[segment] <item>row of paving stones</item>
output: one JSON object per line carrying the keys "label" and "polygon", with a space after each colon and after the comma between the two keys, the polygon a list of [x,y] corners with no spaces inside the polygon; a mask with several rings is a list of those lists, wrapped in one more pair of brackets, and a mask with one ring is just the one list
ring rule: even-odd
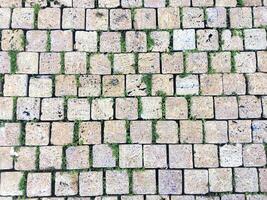
{"label": "row of paving stones", "polygon": [[41,7],[45,7],[49,6],[54,7],[71,7],[92,8],[96,7],[105,8],[114,8],[121,7],[125,8],[134,7],[140,7],[157,8],[169,6],[193,6],[197,7],[201,6],[206,7],[215,5],[218,6],[228,7],[245,6],[258,6],[267,5],[266,0],[245,0],[241,1],[233,0],[192,0],[133,0],[97,0],[99,1],[91,0],[0,0],[0,7],[32,7],[33,5],[38,3]]}
{"label": "row of paving stones", "polygon": [[[260,98],[256,96],[246,96],[212,97],[195,96],[191,97],[151,97],[129,98],[98,98],[89,99],[85,98],[43,98],[21,97],[17,98],[5,97],[0,97],[0,105],[2,108],[0,111],[0,120],[16,120],[35,121],[39,120],[44,121],[55,121],[66,120],[70,121],[81,120],[100,120],[123,119],[133,120],[140,119],[167,119],[171,120],[194,119],[241,119],[255,119],[266,118],[266,97]],[[173,108],[174,105],[178,107]]]}
{"label": "row of paving stones", "polygon": [[[0,8],[1,23],[0,28],[10,28],[10,24],[12,29],[32,29],[36,28],[41,29],[75,29],[98,30],[129,30],[134,29],[138,30],[147,29],[176,29],[181,27],[186,28],[204,28],[205,26],[211,28],[224,28],[228,27],[235,28],[243,28],[262,27],[267,25],[266,17],[267,7],[247,7],[233,8],[215,7],[203,8],[185,7],[181,8],[177,7],[157,8],[159,9],[149,8],[123,9],[94,9],[72,8],[45,8],[43,9],[34,7],[36,8],[15,8],[11,10],[10,8]],[[229,19],[227,19],[227,14],[229,14]],[[53,18],[49,18],[52,14]]]}
{"label": "row of paving stones", "polygon": [[241,144],[227,144],[220,146],[213,144],[171,144],[167,146],[160,144],[149,144],[145,145],[137,144],[122,144],[118,145],[112,144],[101,144],[90,146],[86,145],[80,146],[72,146],[68,145],[64,146],[19,147],[14,148],[8,147],[1,147],[0,152],[2,153],[1,164],[1,169],[12,169],[26,171],[38,170],[47,171],[64,169],[73,170],[93,168],[113,168],[117,167],[124,168],[155,169],[159,168],[182,169],[200,168],[237,167],[264,167],[266,164],[266,155],[263,144],[247,144],[242,146]]}
{"label": "row of paving stones", "polygon": [[[177,29],[169,31],[163,30],[162,31],[158,30],[135,31],[131,30],[119,32],[108,31],[104,32],[94,31],[52,30],[53,31],[37,30],[26,31],[26,35],[22,29],[6,29],[1,31],[1,47],[3,51],[23,51],[24,47],[28,51],[36,51],[40,52],[51,51],[71,51],[75,50],[79,51],[111,53],[129,52],[148,52],[152,51],[157,52],[164,52],[172,50],[177,51],[191,51],[195,52],[202,51],[234,51],[251,50],[265,50],[267,45],[266,33],[266,29],[262,28],[246,29],[239,30],[231,29],[220,30],[216,29],[191,29]],[[82,63],[82,58],[85,57],[84,53],[78,53],[80,58]],[[35,56],[37,55],[28,53],[28,56]],[[150,55],[159,56],[159,54],[147,54]]]}
{"label": "row of paving stones", "polygon": [[145,98],[152,95],[151,100],[159,100],[153,96],[170,96],[175,97],[190,95],[196,95],[200,98],[194,97],[196,99],[208,100],[212,103],[212,95],[216,99],[234,99],[230,96],[241,95],[237,99],[242,102],[243,100],[255,102],[261,100],[252,95],[263,95],[263,105],[265,101],[267,77],[266,73],[236,74],[226,74],[210,74],[192,75],[180,76],[182,75],[162,74],[144,75],[140,74],[130,75],[77,75],[33,76],[29,76],[26,74],[20,74],[12,75],[8,74],[2,77],[1,82],[0,93],[4,95],[8,100],[8,97],[37,97],[41,98],[52,97],[74,97],[76,96],[83,97],[141,97]]}
{"label": "row of paving stones", "polygon": [[[60,172],[48,173],[44,172],[38,173],[31,172],[27,173],[17,172],[1,172],[1,195],[8,195],[19,196],[26,192],[28,197],[34,197],[51,196],[53,192],[57,196],[72,196],[76,195],[85,196],[97,196],[106,194],[109,195],[120,194],[120,195],[132,193],[133,194],[155,194],[157,193],[161,195],[170,194],[206,194],[210,192],[232,192],[234,190],[239,193],[250,192],[266,191],[266,179],[267,173],[266,169],[246,168],[235,168],[233,171],[231,168],[207,169],[182,170],[168,170],[164,169],[160,170],[131,170],[133,171],[119,170],[93,171],[75,172]],[[23,180],[23,187],[19,188],[19,180]],[[52,191],[52,183],[56,189]]]}
{"label": "row of paving stones", "polygon": [[82,122],[76,121],[75,123],[69,122],[58,122],[48,123],[48,122],[10,123],[1,124],[1,137],[0,146],[17,146],[26,144],[27,146],[38,145],[44,146],[49,144],[53,145],[82,144],[88,145],[90,144],[113,143],[127,143],[148,144],[152,143],[165,144],[174,144],[178,143],[187,144],[199,144],[203,143],[212,144],[237,144],[255,143],[257,144],[266,143],[267,139],[266,120],[255,120],[251,122],[250,120],[237,120],[223,121],[201,121],[181,120],[179,123],[179,129],[176,121],[131,121],[114,120],[102,122]]}
{"label": "row of paving stones", "polygon": [[[107,200],[116,200],[120,199],[125,200],[142,200],[146,199],[151,200],[158,200],[162,199],[171,200],[220,200],[260,200],[264,199],[265,196],[262,194],[255,194],[251,193],[246,195],[242,194],[224,194],[220,196],[211,195],[207,196],[201,195],[196,196],[190,195],[171,195],[173,196],[164,195],[121,195],[118,197],[113,195],[93,197],[53,197],[49,198],[45,197],[41,198],[25,198],[25,200],[40,200],[38,199],[45,200],[91,200],[92,198],[98,200],[102,200],[100,199]],[[12,200],[12,197],[0,197],[0,200]]]}
{"label": "row of paving stones", "polygon": [[[87,74],[100,76],[84,76],[80,77],[78,82],[82,85],[88,84],[90,77],[98,83],[101,75],[108,75],[149,74],[153,74],[155,84],[165,79],[173,78],[169,82],[173,82],[174,75],[179,75],[180,81],[187,76],[193,74],[206,74],[199,78],[206,80],[208,76],[221,82],[222,77],[221,73],[225,73],[223,82],[228,82],[229,77],[237,77],[233,79],[239,79],[245,86],[245,78],[242,74],[249,74],[257,72],[267,72],[267,51],[239,51],[207,52],[192,52],[158,53],[154,52],[144,53],[108,53],[110,54],[102,53],[70,52],[53,53],[47,52],[40,53],[34,52],[20,52],[8,51],[10,52],[0,51],[0,61],[1,83],[3,80],[3,74],[9,73],[26,74],[30,74],[37,75],[38,73],[42,75],[60,74],[73,75],[83,75]],[[69,85],[73,85],[75,81],[73,76],[66,76],[65,78]],[[65,76],[58,76],[58,83]],[[134,77],[139,76],[128,76],[129,82]],[[13,76],[7,76],[7,83]],[[210,76],[215,73],[220,75]],[[121,78],[124,76],[116,76]],[[24,76],[17,76],[17,78]]]}

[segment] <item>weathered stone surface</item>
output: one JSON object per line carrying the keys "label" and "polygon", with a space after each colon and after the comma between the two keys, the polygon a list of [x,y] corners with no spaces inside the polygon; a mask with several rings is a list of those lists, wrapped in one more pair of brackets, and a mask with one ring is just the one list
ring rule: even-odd
{"label": "weathered stone surface", "polygon": [[267,0],[0,0],[0,178],[0,200],[24,199],[29,200],[232,200],[266,200],[266,158],[267,126],[267,40],[266,36],[267,14]]}

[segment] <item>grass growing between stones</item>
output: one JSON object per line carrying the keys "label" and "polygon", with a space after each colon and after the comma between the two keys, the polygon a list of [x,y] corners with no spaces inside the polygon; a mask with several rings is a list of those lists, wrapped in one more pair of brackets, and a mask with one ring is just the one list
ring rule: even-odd
{"label": "grass growing between stones", "polygon": [[119,162],[119,144],[109,144],[109,145],[112,150],[112,154],[114,158],[115,156],[116,162],[116,166],[118,166]]}
{"label": "grass growing between stones", "polygon": [[114,55],[115,54],[112,53],[108,54],[108,58],[110,62],[111,66],[112,73],[113,75],[114,63]]}
{"label": "grass growing between stones", "polygon": [[127,169],[127,171],[129,182],[129,194],[132,195],[133,195],[133,169]]}
{"label": "grass growing between stones", "polygon": [[24,172],[22,177],[21,178],[19,182],[19,189],[22,193],[23,198],[27,197],[26,196],[27,190],[27,172]]}
{"label": "grass growing between stones", "polygon": [[122,52],[126,52],[126,36],[125,32],[122,32],[122,34],[120,40],[120,44],[121,50]]}
{"label": "grass growing between stones", "polygon": [[47,38],[46,51],[49,52],[51,51],[51,32],[49,29],[47,32]]}
{"label": "grass growing between stones", "polygon": [[40,161],[40,148],[38,145],[36,148],[35,155],[36,157],[35,162],[35,166],[38,171],[40,169],[39,165]]}
{"label": "grass growing between stones", "polygon": [[138,118],[141,118],[141,116],[143,112],[143,107],[141,97],[137,97],[138,101]]}
{"label": "grass growing between stones", "polygon": [[191,113],[192,107],[192,95],[186,95],[185,98],[187,100],[188,108],[188,112],[189,118],[190,120],[194,120],[194,118]]}
{"label": "grass growing between stones", "polygon": [[244,5],[244,1],[242,0],[237,0],[237,6],[243,6]]}
{"label": "grass growing between stones", "polygon": [[37,29],[38,27],[38,16],[40,9],[41,11],[41,6],[38,4],[36,4],[33,6],[34,10],[34,29]]}
{"label": "grass growing between stones", "polygon": [[88,75],[90,73],[91,67],[90,62],[91,54],[90,53],[86,53],[86,68]]}
{"label": "grass growing between stones", "polygon": [[236,65],[235,56],[239,53],[235,51],[233,52],[231,52],[231,73],[236,73]]}
{"label": "grass growing between stones", "polygon": [[157,132],[156,126],[157,124],[157,120],[153,120],[152,123],[152,143],[156,143],[156,142],[159,137],[158,133]]}
{"label": "grass growing between stones", "polygon": [[161,97],[161,105],[162,115],[162,119],[165,119],[166,117],[166,98],[167,96],[165,92],[163,91],[159,91],[156,93],[158,94],[156,95]]}
{"label": "grass growing between stones", "polygon": [[63,146],[62,156],[61,160],[62,158],[61,169],[65,170],[67,167],[66,151],[66,150],[68,147],[68,145],[64,145],[66,146]]}
{"label": "grass growing between stones", "polygon": [[12,50],[8,52],[10,59],[10,61],[11,73],[14,74],[16,73],[18,69],[17,64],[17,56],[18,52],[13,50]]}
{"label": "grass growing between stones", "polygon": [[147,95],[151,96],[152,92],[152,75],[150,74],[146,74],[148,75],[143,75],[142,80],[143,84],[144,82],[146,86],[146,91]]}
{"label": "grass growing between stones", "polygon": [[134,64],[133,68],[134,68],[136,75],[138,72],[138,53],[134,53]]}
{"label": "grass growing between stones", "polygon": [[214,54],[210,53],[208,53],[208,74],[213,74],[217,72],[215,70],[212,66],[212,56],[214,56]]}
{"label": "grass growing between stones", "polygon": [[126,142],[127,144],[131,144],[132,142],[130,134],[130,128],[131,122],[128,120],[125,121],[126,136]]}
{"label": "grass growing between stones", "polygon": [[65,73],[65,52],[61,52],[60,55],[60,64],[61,68],[60,69],[60,73],[63,74]]}
{"label": "grass growing between stones", "polygon": [[150,31],[146,31],[147,37],[147,47],[148,51],[151,51],[153,48],[155,44],[155,41],[154,40],[151,36],[151,32]]}
{"label": "grass growing between stones", "polygon": [[18,97],[13,97],[13,121],[16,121],[17,109],[17,103]]}
{"label": "grass growing between stones", "polygon": [[80,143],[81,142],[80,139],[79,135],[80,125],[81,122],[78,120],[77,119],[74,123],[74,129],[73,140],[73,144],[74,146],[78,146]]}
{"label": "grass growing between stones", "polygon": [[21,46],[24,50],[25,49],[28,43],[28,42],[25,35],[23,33],[21,36]]}
{"label": "grass growing between stones", "polygon": [[26,133],[25,129],[26,127],[26,122],[22,122],[24,123],[21,123],[21,128],[20,132],[19,141],[20,145],[23,145],[21,146],[25,145],[25,141]]}

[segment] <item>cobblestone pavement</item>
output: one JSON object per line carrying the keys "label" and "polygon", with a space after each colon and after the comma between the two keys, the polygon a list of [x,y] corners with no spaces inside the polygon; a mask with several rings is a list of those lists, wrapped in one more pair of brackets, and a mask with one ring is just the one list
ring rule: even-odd
{"label": "cobblestone pavement", "polygon": [[267,200],[267,35],[267,0],[0,0],[0,200],[24,199],[39,200],[219,200]]}

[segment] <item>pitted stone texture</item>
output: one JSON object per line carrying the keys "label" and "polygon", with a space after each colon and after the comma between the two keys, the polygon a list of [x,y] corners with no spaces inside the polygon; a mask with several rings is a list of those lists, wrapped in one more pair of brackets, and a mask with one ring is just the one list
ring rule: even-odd
{"label": "pitted stone texture", "polygon": [[13,154],[15,154],[15,152],[14,152],[12,147],[1,147],[0,150],[0,154],[2,155],[0,159],[0,169],[3,170],[12,169],[13,167]]}
{"label": "pitted stone texture", "polygon": [[172,168],[193,168],[193,162],[192,145],[169,145],[169,167]]}
{"label": "pitted stone texture", "polygon": [[55,193],[57,196],[68,195],[76,195],[78,192],[78,175],[76,172],[72,173],[64,172],[57,172],[55,175]]}
{"label": "pitted stone texture", "polygon": [[13,116],[13,99],[9,97],[0,97],[0,104],[2,109],[0,111],[0,119],[3,120],[12,120]]}
{"label": "pitted stone texture", "polygon": [[111,171],[110,170],[106,172],[106,190],[107,194],[127,194],[129,191],[129,184],[128,175],[126,171],[115,171],[117,170]]}
{"label": "pitted stone texture", "polygon": [[21,172],[2,172],[1,175],[0,193],[1,195],[6,196],[10,195],[13,196],[19,196],[23,194],[23,190],[22,192],[19,188],[19,183],[22,177],[23,177],[23,173]]}
{"label": "pitted stone texture", "polygon": [[147,168],[163,168],[167,167],[166,146],[167,145],[145,145],[144,148],[144,167]]}
{"label": "pitted stone texture", "polygon": [[45,147],[40,147],[40,153],[39,158],[40,162],[39,165],[40,169],[45,169],[43,170],[52,169],[61,169],[62,162],[61,158],[63,153],[62,148],[61,146],[43,146]]}
{"label": "pitted stone texture", "polygon": [[[60,18],[61,12],[59,8],[44,8],[46,9],[41,9],[38,14],[38,28],[41,29],[59,29],[60,27]],[[49,17],[52,16],[54,17]]]}
{"label": "pitted stone texture", "polygon": [[26,145],[48,145],[49,141],[49,134],[50,124],[45,122],[36,123],[32,122],[33,123],[29,122],[31,123],[27,123],[25,128],[26,132],[26,134],[25,141]]}
{"label": "pitted stone texture", "polygon": [[191,95],[198,94],[199,92],[199,83],[197,75],[190,75],[186,77],[181,77],[177,76],[176,79],[176,94],[179,95]]}
{"label": "pitted stone texture", "polygon": [[227,144],[223,146],[221,146],[219,152],[220,150],[220,165],[224,167],[237,167],[242,165],[242,146],[239,144],[235,145]]}
{"label": "pitted stone texture", "polygon": [[4,96],[26,96],[28,84],[28,76],[26,75],[5,75],[4,92]]}
{"label": "pitted stone texture", "polygon": [[88,168],[89,164],[89,148],[85,146],[78,146],[74,147],[68,147],[66,150],[66,155],[67,169],[81,169]]}
{"label": "pitted stone texture", "polygon": [[181,194],[182,192],[182,172],[178,170],[160,170],[159,173],[159,194]]}
{"label": "pitted stone texture", "polygon": [[16,146],[20,145],[20,142],[21,126],[19,123],[3,123],[5,124],[1,124],[0,129],[0,145],[3,146]]}
{"label": "pitted stone texture", "polygon": [[234,176],[236,185],[235,186],[235,190],[238,192],[256,192],[259,190],[258,181],[258,176],[256,168],[238,168],[234,169]]}
{"label": "pitted stone texture", "polygon": [[16,151],[15,159],[16,159],[15,165],[15,169],[18,170],[35,170],[35,159],[34,159],[36,155],[35,154],[36,149],[31,147],[21,147],[20,149]]}
{"label": "pitted stone texture", "polygon": [[8,52],[0,52],[0,73],[10,73],[11,69],[10,68],[10,64]]}
{"label": "pitted stone texture", "polygon": [[113,155],[112,149],[109,145],[103,144],[99,145],[97,145],[93,146],[93,167],[99,168],[106,167],[115,167],[116,165],[116,159],[115,155]]}
{"label": "pitted stone texture", "polygon": [[1,40],[2,40],[1,44],[2,50],[9,51],[7,50],[23,51],[23,46],[21,45],[23,41],[24,34],[22,30],[18,29],[14,30],[4,30],[2,31],[2,35]]}
{"label": "pitted stone texture", "polygon": [[54,120],[62,120],[64,117],[64,110],[63,106],[64,100],[60,98],[44,98],[46,99],[42,99],[42,100],[41,119],[45,121]]}
{"label": "pitted stone texture", "polygon": [[103,176],[103,172],[99,172],[84,172],[80,173],[79,178],[79,187],[80,185],[79,191],[81,196],[93,196],[102,195],[103,193],[103,184],[102,180]]}
{"label": "pitted stone texture", "polygon": [[86,99],[69,99],[68,102],[68,112],[67,114],[68,120],[72,121],[77,120],[90,120],[90,104],[88,100]]}
{"label": "pitted stone texture", "polygon": [[184,189],[186,194],[204,194],[208,193],[208,171],[206,170],[185,170],[184,173]]}
{"label": "pitted stone texture", "polygon": [[120,151],[119,155],[120,154],[119,164],[121,168],[141,168],[142,166],[142,146],[140,145],[121,145],[119,151]]}
{"label": "pitted stone texture", "polygon": [[181,143],[202,143],[203,139],[203,131],[202,122],[200,121],[196,121],[182,120],[184,121],[180,121],[180,139]]}
{"label": "pitted stone texture", "polygon": [[[27,178],[27,194],[29,197],[44,196],[50,196],[51,194],[51,174],[49,173],[30,173]],[[39,186],[42,185],[42,187]]]}
{"label": "pitted stone texture", "polygon": [[38,120],[40,117],[40,99],[38,98],[30,98],[24,97],[26,98],[18,98],[17,103],[17,113],[16,113],[18,121],[19,120],[27,120],[25,121],[34,120]]}
{"label": "pitted stone texture", "polygon": [[195,30],[191,29],[186,29],[188,30],[175,30],[174,33],[173,40],[174,46],[174,50],[192,50],[196,48],[195,43]]}

